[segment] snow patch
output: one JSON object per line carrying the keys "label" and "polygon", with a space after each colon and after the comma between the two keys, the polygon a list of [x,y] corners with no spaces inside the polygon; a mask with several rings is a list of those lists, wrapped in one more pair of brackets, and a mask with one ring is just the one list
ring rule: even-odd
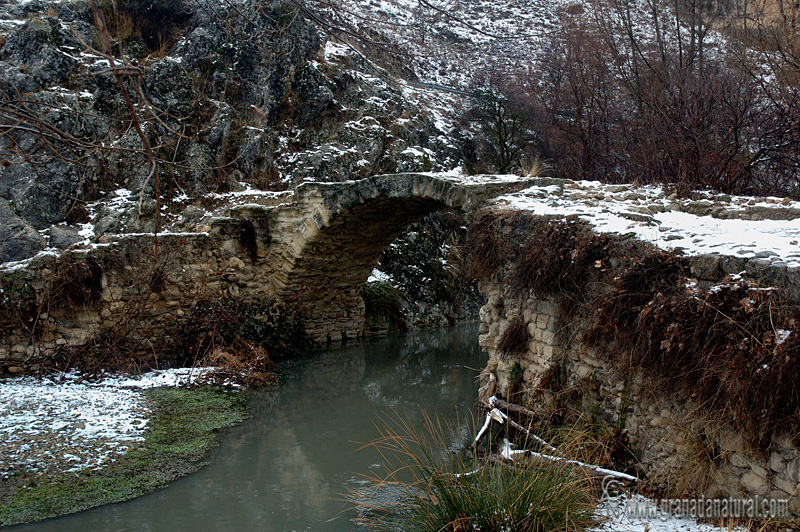
{"label": "snow patch", "polygon": [[369,283],[375,283],[380,282],[387,283],[391,283],[392,279],[390,275],[383,272],[377,269],[373,269],[371,274],[366,282]]}
{"label": "snow patch", "polygon": [[[638,187],[600,184],[596,182],[580,181],[568,185],[534,186],[517,193],[505,195],[494,200],[495,204],[528,211],[538,215],[563,216],[575,216],[590,223],[598,232],[626,234],[630,233],[663,249],[680,249],[690,255],[713,253],[746,257],[757,257],[783,261],[788,266],[800,266],[800,217],[793,220],[754,220],[718,218],[681,211],[684,204],[664,196],[663,187]],[[726,202],[725,211],[736,212],[748,208],[795,209],[795,202],[782,202],[777,198],[767,198],[759,202],[751,198],[732,197]],[[709,194],[709,206],[713,197]]]}
{"label": "snow patch", "polygon": [[[75,372],[60,375],[52,379],[39,379],[28,376],[3,380],[0,386],[0,455],[4,456],[0,468],[0,479],[7,478],[19,469],[36,472],[55,466],[62,460],[70,461],[70,472],[100,468],[117,458],[141,441],[151,414],[150,404],[140,391],[147,388],[179,386],[190,382],[209,368],[181,368],[172,370],[152,371],[138,376],[106,374],[96,381],[85,381]],[[29,443],[19,445],[22,440]]]}

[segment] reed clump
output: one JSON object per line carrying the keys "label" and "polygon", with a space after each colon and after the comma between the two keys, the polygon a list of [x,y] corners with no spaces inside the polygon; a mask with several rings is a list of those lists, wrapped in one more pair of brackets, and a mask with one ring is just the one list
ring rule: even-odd
{"label": "reed clump", "polygon": [[593,523],[594,502],[590,477],[586,473],[563,462],[533,461],[525,463],[504,461],[492,456],[479,456],[476,452],[463,448],[465,430],[423,414],[421,420],[411,421],[399,418],[381,425],[381,436],[369,445],[380,451],[390,472],[385,477],[369,479],[368,487],[352,497],[356,504],[357,523],[372,530],[437,531],[498,531],[533,532],[581,530]]}

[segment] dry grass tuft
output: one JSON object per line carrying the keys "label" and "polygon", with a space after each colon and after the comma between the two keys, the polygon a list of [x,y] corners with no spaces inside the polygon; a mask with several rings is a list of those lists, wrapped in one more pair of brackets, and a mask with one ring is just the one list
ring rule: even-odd
{"label": "dry grass tuft", "polygon": [[440,531],[509,530],[520,532],[574,531],[583,529],[593,524],[594,500],[591,479],[585,472],[566,463],[540,460],[505,462],[462,448],[465,442],[464,429],[455,425],[449,425],[422,413],[422,420],[399,419],[387,421],[379,425],[380,437],[368,446],[379,450],[388,471],[385,476],[366,479],[362,487],[350,497],[356,508],[356,524],[372,530]]}
{"label": "dry grass tuft", "polygon": [[213,368],[202,373],[196,380],[196,384],[209,385],[221,387],[237,384],[253,387],[275,384],[277,380],[275,374],[271,372],[273,364],[263,347],[240,339],[235,345],[225,349],[216,347],[196,363],[200,366]]}
{"label": "dry grass tuft", "polygon": [[498,351],[501,356],[509,357],[524,354],[527,348],[530,337],[527,330],[527,323],[522,315],[518,315],[509,322],[509,323],[498,342]]}

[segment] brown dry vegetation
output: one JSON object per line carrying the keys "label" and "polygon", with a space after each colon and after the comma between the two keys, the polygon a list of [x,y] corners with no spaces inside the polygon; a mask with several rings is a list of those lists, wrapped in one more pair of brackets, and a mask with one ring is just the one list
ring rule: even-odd
{"label": "brown dry vegetation", "polygon": [[531,222],[526,240],[522,246],[512,274],[512,282],[517,289],[524,290],[532,289],[539,296],[576,294],[584,290],[586,282],[592,271],[600,268],[608,250],[608,236],[595,234],[585,222],[575,221],[569,222],[544,218],[539,218]]}
{"label": "brown dry vegetation", "polygon": [[[674,183],[682,195],[700,188],[755,195],[800,195],[800,127],[800,35],[797,18],[800,12],[793,0],[747,0],[719,3],[696,0],[675,1],[647,0],[633,10],[628,0],[601,0],[593,11],[578,15],[565,12],[559,28],[550,35],[537,76],[522,68],[508,68],[489,77],[500,82],[486,82],[486,73],[476,74],[477,94],[487,93],[506,107],[504,127],[511,128],[511,117],[524,116],[528,148],[547,163],[554,177],[591,179],[615,183]],[[477,146],[488,144],[516,148],[525,140],[521,134],[504,141],[497,140],[498,126],[474,130]],[[512,151],[514,162],[497,163],[493,151],[483,148],[471,166],[479,169],[488,162],[490,169],[519,167],[522,155]],[[712,29],[725,27],[731,45],[718,46]]]}
{"label": "brown dry vegetation", "polygon": [[741,282],[731,283],[708,290],[681,287],[684,277],[669,271],[655,286],[638,284],[626,275],[619,280],[601,309],[596,325],[586,337],[587,341],[601,350],[607,359],[615,363],[622,374],[640,373],[647,381],[669,390],[679,389],[703,412],[712,413],[744,432],[755,450],[766,450],[774,433],[782,432],[798,435],[800,424],[800,306],[786,301],[777,290],[764,289]]}
{"label": "brown dry vegetation", "polygon": [[[800,305],[786,299],[778,289],[757,287],[741,280],[701,289],[688,273],[688,258],[620,238],[595,236],[583,225],[528,215],[495,212],[486,214],[471,230],[470,241],[483,244],[472,248],[473,268],[488,279],[503,268],[510,273],[510,286],[516,290],[532,288],[538,297],[553,295],[563,301],[575,300],[575,294],[582,294],[581,320],[590,327],[582,338],[618,369],[620,378],[644,386],[680,391],[698,415],[712,416],[744,433],[754,450],[766,451],[775,433],[800,434]],[[512,321],[497,346],[504,357],[517,352],[524,324]],[[558,329],[569,329],[574,323],[566,323],[563,312]],[[493,258],[484,255],[497,248],[502,254]]]}
{"label": "brown dry vegetation", "polygon": [[468,265],[468,273],[480,281],[488,281],[509,258],[509,254],[519,243],[519,232],[532,217],[529,213],[518,211],[497,211],[484,211],[477,220],[470,225],[466,244]]}
{"label": "brown dry vegetation", "polygon": [[527,322],[521,314],[510,321],[507,327],[501,336],[498,342],[498,351],[503,356],[510,356],[524,354],[530,339],[527,329]]}

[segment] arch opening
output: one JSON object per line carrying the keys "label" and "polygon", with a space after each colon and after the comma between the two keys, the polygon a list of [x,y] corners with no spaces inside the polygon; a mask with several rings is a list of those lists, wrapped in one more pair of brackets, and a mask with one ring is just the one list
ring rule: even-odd
{"label": "arch opening", "polygon": [[306,243],[295,262],[282,291],[281,298],[297,306],[306,318],[306,331],[316,340],[324,342],[344,341],[363,336],[365,321],[365,308],[361,293],[362,288],[383,252],[412,223],[427,214],[448,206],[438,199],[416,197],[406,198],[391,198],[383,196],[357,205],[337,214],[311,238]]}

